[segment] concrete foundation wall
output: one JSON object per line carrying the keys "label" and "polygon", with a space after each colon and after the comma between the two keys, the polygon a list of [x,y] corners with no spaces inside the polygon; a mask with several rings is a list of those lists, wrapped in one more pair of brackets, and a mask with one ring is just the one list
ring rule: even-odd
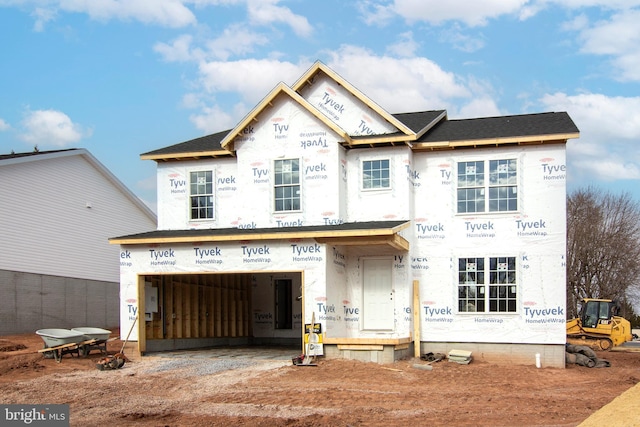
{"label": "concrete foundation wall", "polygon": [[420,355],[430,352],[447,354],[453,349],[458,350],[471,351],[473,360],[501,364],[536,365],[536,354],[540,354],[541,363],[541,367],[546,368],[565,368],[565,348],[564,344],[558,344],[554,345],[548,344],[508,344],[486,343],[428,343],[422,342]]}
{"label": "concrete foundation wall", "polygon": [[338,345],[332,345],[324,344],[324,356],[328,359],[341,359],[356,360],[364,362],[372,362],[382,364],[389,364],[399,360],[410,358],[413,354],[413,349],[412,345],[402,349],[398,349],[393,345],[383,345],[381,349],[345,349]]}
{"label": "concrete foundation wall", "polygon": [[0,335],[5,335],[34,332],[39,329],[48,328],[68,328],[88,326],[110,329],[119,326],[119,283],[10,271],[0,269]]}

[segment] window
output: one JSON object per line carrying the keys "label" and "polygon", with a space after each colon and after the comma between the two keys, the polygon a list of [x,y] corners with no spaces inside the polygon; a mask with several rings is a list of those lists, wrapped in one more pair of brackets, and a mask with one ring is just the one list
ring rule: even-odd
{"label": "window", "polygon": [[390,178],[389,159],[385,160],[371,160],[362,162],[363,178],[362,184],[364,189],[379,189],[390,188]]}
{"label": "window", "polygon": [[[507,313],[516,312],[517,302],[516,257],[490,257],[487,262],[484,258],[459,258],[458,263],[458,312],[476,312]],[[488,284],[488,294],[485,292]]]}
{"label": "window", "polygon": [[289,159],[285,160],[276,160],[274,165],[275,191],[275,211],[299,211],[301,208],[301,203],[300,168],[299,159]]}
{"label": "window", "polygon": [[[458,213],[517,211],[517,159],[504,159],[506,160],[475,161],[458,163],[457,207]],[[487,162],[488,164],[488,181],[486,177]]]}
{"label": "window", "polygon": [[191,220],[206,219],[214,219],[214,213],[213,180],[213,171],[195,171],[190,173],[190,188],[191,216]]}

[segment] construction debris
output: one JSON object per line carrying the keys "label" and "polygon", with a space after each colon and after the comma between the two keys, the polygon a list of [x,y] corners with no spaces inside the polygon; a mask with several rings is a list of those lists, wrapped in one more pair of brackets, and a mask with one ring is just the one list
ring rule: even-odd
{"label": "construction debris", "polygon": [[570,364],[575,364],[591,368],[596,367],[598,368],[611,366],[610,362],[604,359],[599,359],[594,351],[588,346],[583,346],[568,344],[566,344],[565,350],[565,363]]}
{"label": "construction debris", "polygon": [[451,350],[448,354],[448,360],[451,362],[455,362],[461,364],[469,364],[472,360],[472,352],[468,351],[460,350]]}

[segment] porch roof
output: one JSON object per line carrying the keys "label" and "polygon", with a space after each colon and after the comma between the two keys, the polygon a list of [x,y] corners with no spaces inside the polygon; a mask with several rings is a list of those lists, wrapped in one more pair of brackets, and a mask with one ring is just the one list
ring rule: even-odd
{"label": "porch roof", "polygon": [[398,251],[409,251],[409,242],[397,233],[410,226],[410,221],[402,220],[400,221],[379,221],[346,223],[334,225],[288,227],[243,229],[239,228],[207,229],[172,230],[158,230],[110,238],[108,243],[125,245],[219,242],[241,242],[263,240],[313,239],[319,243],[331,245],[346,246],[385,246]]}

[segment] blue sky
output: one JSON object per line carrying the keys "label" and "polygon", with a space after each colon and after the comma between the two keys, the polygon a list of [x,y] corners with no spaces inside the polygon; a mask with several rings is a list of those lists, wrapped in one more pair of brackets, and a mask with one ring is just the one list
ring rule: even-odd
{"label": "blue sky", "polygon": [[155,209],[155,162],[139,160],[142,153],[234,127],[279,81],[291,84],[318,59],[323,62],[391,113],[446,109],[450,119],[567,110],[580,129],[581,137],[568,143],[568,190],[592,184],[615,193],[627,192],[640,201],[640,88],[640,0],[350,0],[0,0],[1,65],[0,70],[0,153],[69,148],[86,148],[144,201]]}

